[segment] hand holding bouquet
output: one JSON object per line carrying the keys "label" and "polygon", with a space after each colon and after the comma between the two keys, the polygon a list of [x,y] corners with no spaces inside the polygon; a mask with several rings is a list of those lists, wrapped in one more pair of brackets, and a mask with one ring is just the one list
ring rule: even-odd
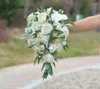
{"label": "hand holding bouquet", "polygon": [[35,56],[36,56],[34,64],[35,63],[37,62],[40,63],[40,61],[44,61],[43,62],[42,70],[44,70],[43,78],[46,79],[49,74],[52,75],[53,75],[53,72],[52,65],[54,65],[54,67],[57,60],[57,52],[63,49],[63,47],[66,51],[66,47],[68,47],[67,43],[66,41],[69,34],[69,27],[65,24],[73,24],[73,22],[69,19],[68,18],[64,13],[63,15],[64,11],[62,10],[57,11],[55,10],[51,7],[52,8],[46,8],[48,9],[41,8],[37,10],[39,11],[31,13],[28,17],[27,20],[27,27],[25,28],[25,32],[24,36],[27,40],[28,44],[28,46],[34,50]]}

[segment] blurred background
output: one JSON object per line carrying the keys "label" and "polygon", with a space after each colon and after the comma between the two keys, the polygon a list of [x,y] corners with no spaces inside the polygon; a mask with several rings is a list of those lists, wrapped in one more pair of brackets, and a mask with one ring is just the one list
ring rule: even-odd
{"label": "blurred background", "polygon": [[[27,43],[26,41],[21,39],[21,35],[24,34],[24,29],[26,26],[26,20],[24,17],[28,15],[34,11],[36,11],[36,9],[42,5],[43,6],[47,8],[48,7],[52,7],[57,10],[59,9],[63,9],[68,16],[68,17],[72,18],[73,21],[77,21],[89,16],[100,14],[100,0],[0,0],[0,68],[17,65],[21,64],[30,63],[34,61],[34,59],[33,50],[28,48],[27,47]],[[69,48],[66,53],[62,50],[59,54],[58,52],[58,57],[61,58],[70,57],[81,56],[100,55],[100,30],[99,28],[93,31],[78,33],[71,32],[69,37],[68,40]]]}

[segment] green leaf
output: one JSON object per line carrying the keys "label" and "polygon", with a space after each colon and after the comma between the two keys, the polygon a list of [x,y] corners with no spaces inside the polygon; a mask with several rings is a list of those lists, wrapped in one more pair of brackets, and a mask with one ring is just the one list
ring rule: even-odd
{"label": "green leaf", "polygon": [[64,46],[63,47],[63,48],[66,52],[66,47]]}
{"label": "green leaf", "polygon": [[66,42],[66,47],[69,48],[68,44]]}
{"label": "green leaf", "polygon": [[36,57],[34,63],[35,65],[38,59],[38,57]]}
{"label": "green leaf", "polygon": [[63,14],[64,12],[61,8],[59,11],[60,14]]}
{"label": "green leaf", "polygon": [[53,14],[53,8],[51,8],[50,15]]}
{"label": "green leaf", "polygon": [[74,26],[76,26],[73,21],[68,22]]}
{"label": "green leaf", "polygon": [[30,46],[28,46],[28,48],[32,48],[34,46],[32,45]]}
{"label": "green leaf", "polygon": [[41,4],[40,8],[37,8],[37,11],[41,13],[41,12],[45,12],[45,10],[43,6]]}
{"label": "green leaf", "polygon": [[44,11],[44,8],[42,4],[40,7],[40,10]]}
{"label": "green leaf", "polygon": [[48,73],[49,72],[45,71],[42,77],[44,79],[46,79],[48,77]]}
{"label": "green leaf", "polygon": [[58,62],[57,59],[57,52],[56,50],[53,54],[52,52],[52,56],[53,56],[55,61]]}
{"label": "green leaf", "polygon": [[53,74],[52,65],[51,67],[48,71],[48,72],[52,77]]}
{"label": "green leaf", "polygon": [[43,70],[46,64],[45,62],[42,67],[41,72]]}
{"label": "green leaf", "polygon": [[58,30],[55,29],[55,30],[58,34],[59,35],[63,33],[62,31]]}
{"label": "green leaf", "polygon": [[42,53],[43,57],[46,52],[46,45],[44,44],[43,43],[44,47],[43,54]]}
{"label": "green leaf", "polygon": [[50,67],[50,63],[46,63],[46,71],[48,71],[49,70],[51,66]]}
{"label": "green leaf", "polygon": [[69,48],[67,42],[65,46],[63,46],[63,48],[66,52],[66,48]]}
{"label": "green leaf", "polygon": [[45,79],[49,76],[48,75],[49,73],[52,77],[53,73],[52,65],[49,63],[45,63],[44,65],[43,63],[42,70],[43,70],[46,65],[46,67],[44,73],[42,77]]}
{"label": "green leaf", "polygon": [[38,65],[42,59],[43,56],[39,54],[38,61]]}
{"label": "green leaf", "polygon": [[65,24],[73,24],[71,25],[76,26],[72,20],[71,19],[70,17],[69,19],[65,20],[64,21]]}

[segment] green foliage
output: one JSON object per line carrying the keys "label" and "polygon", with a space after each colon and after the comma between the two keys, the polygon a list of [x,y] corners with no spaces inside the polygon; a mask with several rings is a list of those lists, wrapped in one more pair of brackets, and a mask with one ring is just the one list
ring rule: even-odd
{"label": "green foliage", "polygon": [[80,15],[81,13],[84,17],[89,16],[89,12],[91,8],[91,6],[93,2],[93,0],[83,0],[82,3],[81,7],[80,8]]}
{"label": "green foliage", "polygon": [[45,12],[45,10],[43,6],[42,7],[42,4],[40,8],[37,8],[37,11],[41,13],[41,12]]}
{"label": "green foliage", "polygon": [[23,8],[23,6],[21,4],[20,0],[0,0],[0,18],[7,20],[9,24],[11,23],[14,18],[14,17],[16,14],[16,13],[18,10]]}
{"label": "green foliage", "polygon": [[52,66],[50,63],[44,63],[42,69],[43,70],[45,66],[45,70],[44,73],[42,77],[44,78],[42,79],[46,79],[49,74],[52,76],[53,75],[53,71]]}

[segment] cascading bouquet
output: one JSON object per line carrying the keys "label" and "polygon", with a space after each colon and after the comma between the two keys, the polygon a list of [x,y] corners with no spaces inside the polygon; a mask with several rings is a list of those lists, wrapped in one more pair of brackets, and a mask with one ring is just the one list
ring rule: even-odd
{"label": "cascading bouquet", "polygon": [[25,28],[25,32],[24,36],[26,40],[27,38],[28,46],[33,49],[36,57],[34,63],[38,62],[39,64],[41,60],[42,62],[43,60],[43,65],[41,70],[45,69],[44,70],[44,72],[42,78],[45,79],[50,75],[51,75],[52,77],[53,73],[52,65],[56,66],[55,64],[57,60],[57,52],[63,49],[63,47],[66,51],[66,47],[68,47],[67,43],[66,41],[69,34],[69,27],[65,24],[73,24],[74,26],[74,23],[69,19],[68,18],[64,13],[64,11],[62,10],[57,11],[55,10],[51,7],[52,8],[46,8],[48,9],[41,8],[37,9],[37,12],[34,12],[30,14],[27,18],[27,27]]}

